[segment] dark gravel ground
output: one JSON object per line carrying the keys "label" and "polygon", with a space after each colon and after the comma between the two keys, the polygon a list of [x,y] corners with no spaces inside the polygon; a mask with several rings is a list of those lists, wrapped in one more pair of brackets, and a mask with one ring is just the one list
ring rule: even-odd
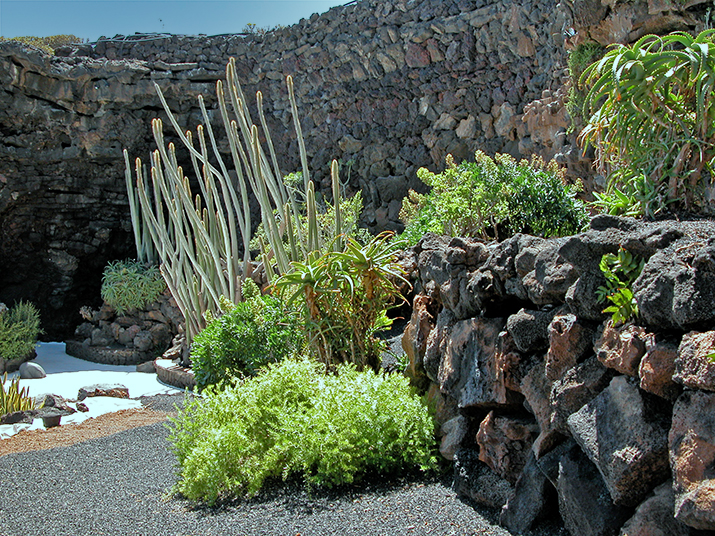
{"label": "dark gravel ground", "polygon": [[[169,493],[175,477],[175,459],[167,448],[167,427],[160,423],[65,447],[3,456],[0,460],[0,536],[162,535],[173,536],[228,535],[258,536],[379,535],[480,535],[509,536],[509,532],[495,525],[496,512],[475,508],[457,498],[445,479],[410,479],[376,482],[357,487],[310,494],[297,482],[275,486],[254,500],[230,503],[214,508],[198,508]],[[179,396],[160,396],[142,401],[154,409],[171,410]],[[553,534],[542,529],[537,534]]]}

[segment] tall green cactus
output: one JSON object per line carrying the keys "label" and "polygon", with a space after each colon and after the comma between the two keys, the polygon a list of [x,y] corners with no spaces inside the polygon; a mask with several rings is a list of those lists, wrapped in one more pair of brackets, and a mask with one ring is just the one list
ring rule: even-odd
{"label": "tall green cactus", "polygon": [[[149,241],[153,244],[168,286],[184,316],[188,341],[205,326],[204,314],[208,311],[216,315],[220,310],[220,297],[225,296],[235,302],[241,300],[241,281],[250,275],[251,267],[249,246],[251,235],[249,191],[255,195],[261,210],[261,219],[268,243],[260,256],[268,279],[289,272],[293,261],[302,261],[312,252],[323,248],[318,227],[314,185],[310,178],[291,76],[286,81],[298,140],[306,197],[306,215],[302,216],[298,200],[284,183],[263,111],[261,91],[256,94],[260,124],[266,140],[267,153],[259,139],[258,126],[252,121],[241,86],[236,77],[235,60],[231,59],[226,68],[226,82],[218,81],[216,87],[219,110],[228,141],[233,168],[231,173],[218,147],[203,98],[198,96],[205,125],[197,127],[196,146],[191,131],[182,131],[159,86],[154,85],[176,135],[188,150],[194,172],[199,180],[200,194],[192,192],[188,180],[178,163],[173,143],[165,144],[162,120],[152,120],[152,129],[157,148],[151,155],[151,178],[147,178],[140,159],[136,159],[134,167],[135,183],[132,179],[132,166],[125,150],[126,178],[138,257],[150,258]],[[336,217],[335,238],[344,232],[340,210],[340,187],[337,162],[333,162],[331,172]],[[302,217],[308,217],[307,234],[302,231]],[[333,244],[341,244],[339,237]]]}

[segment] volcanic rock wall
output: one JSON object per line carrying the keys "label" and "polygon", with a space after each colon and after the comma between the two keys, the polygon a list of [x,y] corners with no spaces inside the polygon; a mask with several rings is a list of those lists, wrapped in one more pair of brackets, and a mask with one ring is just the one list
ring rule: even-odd
{"label": "volcanic rock wall", "polygon": [[126,147],[132,156],[146,158],[151,148],[150,119],[163,114],[152,84],[159,83],[181,124],[193,129],[201,121],[196,96],[203,93],[210,111],[216,108],[213,84],[223,76],[227,58],[236,56],[239,75],[247,95],[263,90],[267,118],[284,173],[298,169],[297,151],[283,79],[293,74],[311,168],[319,186],[328,180],[330,159],[342,159],[344,180],[350,171],[349,191],[363,190],[366,202],[363,223],[373,229],[397,228],[400,201],[410,187],[420,188],[414,173],[419,166],[441,167],[447,152],[466,159],[478,148],[519,154],[519,141],[526,133],[521,117],[525,105],[559,82],[562,71],[561,26],[555,0],[539,0],[518,4],[506,0],[392,1],[364,0],[262,35],[240,36],[113,39],[61,50],[53,57],[15,43],[2,43],[0,52],[0,302],[26,298],[39,304],[48,338],[67,336],[80,320],[77,311],[82,304],[97,305],[100,271],[108,259],[133,256],[121,150]]}
{"label": "volcanic rock wall", "polygon": [[[408,375],[427,392],[436,409],[442,432],[441,453],[455,464],[455,486],[460,493],[481,504],[502,508],[501,523],[518,535],[559,514],[572,536],[712,534],[715,527],[713,496],[715,461],[715,363],[711,357],[715,343],[715,226],[712,221],[644,223],[602,215],[593,219],[590,231],[571,237],[546,240],[521,234],[498,244],[429,234],[404,257],[417,289],[411,318],[401,342],[409,358]],[[603,254],[616,253],[621,246],[646,263],[632,287],[641,314],[624,325],[614,325],[595,291],[606,282],[598,266]]]}

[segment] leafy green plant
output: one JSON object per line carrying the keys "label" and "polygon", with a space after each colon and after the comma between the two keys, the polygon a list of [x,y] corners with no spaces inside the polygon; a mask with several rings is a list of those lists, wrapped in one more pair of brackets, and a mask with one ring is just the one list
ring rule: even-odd
{"label": "leafy green plant", "polygon": [[599,267],[606,280],[606,286],[602,286],[596,291],[600,302],[612,302],[610,306],[603,310],[604,313],[611,313],[613,324],[622,324],[639,315],[638,306],[631,288],[633,283],[640,274],[645,263],[644,259],[639,259],[628,251],[621,247],[616,254],[611,253],[603,255]]}
{"label": "leafy green plant", "polygon": [[[210,320],[206,328],[195,336],[191,349],[192,366],[199,391],[211,385],[230,382],[237,378],[256,374],[260,368],[267,364],[279,361],[301,349],[303,340],[297,312],[288,307],[278,297],[256,295],[251,296],[249,291],[246,301],[236,304],[224,303],[225,315]],[[248,280],[245,289],[251,289],[252,280]]]}
{"label": "leafy green plant", "polygon": [[584,115],[590,119],[578,138],[584,147],[591,143],[596,149],[596,162],[600,171],[608,176],[607,195],[619,190],[627,195],[638,190],[634,182],[644,176],[650,190],[650,213],[659,213],[671,202],[677,208],[712,212],[706,193],[712,188],[715,157],[715,30],[709,29],[695,37],[683,32],[675,32],[663,37],[651,35],[644,36],[631,46],[612,45],[604,57],[587,68],[581,78],[581,84],[589,87],[584,103]]}
{"label": "leafy green plant", "polygon": [[565,184],[563,172],[554,162],[547,164],[535,157],[530,163],[524,160],[518,162],[507,154],[498,154],[492,159],[481,151],[477,151],[474,162],[463,162],[457,166],[448,154],[445,172],[435,174],[422,167],[418,172],[418,177],[433,189],[424,196],[413,191],[404,199],[400,216],[406,226],[402,237],[414,244],[427,232],[457,236],[473,236],[499,239],[518,232],[528,232],[545,236],[563,236],[580,231],[588,221],[588,215],[582,202],[576,199],[577,187]]}
{"label": "leafy green plant", "polygon": [[34,409],[35,404],[34,399],[29,396],[29,387],[20,388],[19,385],[20,378],[18,377],[11,380],[6,387],[7,379],[7,372],[2,377],[0,383],[0,415],[4,415],[8,413],[19,411],[25,411]]}
{"label": "leafy green plant", "polygon": [[122,315],[131,310],[140,310],[157,299],[168,288],[157,266],[149,266],[141,262],[132,260],[111,262],[105,267],[102,280],[101,293],[102,299],[115,310],[118,315]]}
{"label": "leafy green plant", "polygon": [[7,41],[15,41],[34,46],[41,49],[50,54],[54,54],[54,49],[62,46],[84,42],[84,40],[74,35],[65,35],[63,34],[44,37],[28,36],[24,36],[9,38],[0,37],[0,42]]}
{"label": "leafy green plant", "polygon": [[390,473],[415,468],[429,470],[436,465],[433,419],[425,405],[412,391],[406,378],[400,375],[384,375],[368,371],[358,372],[352,365],[339,365],[334,374],[320,375],[321,365],[312,360],[288,360],[270,365],[257,376],[222,391],[207,389],[201,399],[189,400],[173,422],[170,439],[181,470],[175,489],[189,499],[214,504],[218,499],[257,494],[268,479],[302,475],[310,485],[333,486],[357,481],[370,472]]}
{"label": "leafy green plant", "polygon": [[375,237],[367,244],[363,246],[350,237],[343,251],[330,251],[320,256],[316,254],[309,256],[306,261],[293,263],[293,270],[277,280],[274,286],[280,292],[288,296],[289,303],[299,303],[303,310],[308,340],[325,364],[330,366],[345,362],[353,363],[360,369],[367,367],[377,371],[385,344],[375,334],[392,324],[385,311],[401,297],[396,281],[405,281],[400,268],[395,262],[396,254],[405,242],[392,240],[392,233],[385,232]]}
{"label": "leafy green plant", "polygon": [[41,331],[40,326],[40,313],[32,303],[21,301],[11,308],[0,311],[0,359],[7,361],[17,359],[26,358],[34,349]]}
{"label": "leafy green plant", "polygon": [[604,49],[599,43],[593,42],[587,42],[579,45],[568,53],[567,60],[567,64],[569,76],[568,89],[565,105],[569,115],[571,123],[569,129],[569,133],[575,131],[584,122],[583,109],[586,93],[579,83],[580,78],[588,66],[598,59],[603,56]]}

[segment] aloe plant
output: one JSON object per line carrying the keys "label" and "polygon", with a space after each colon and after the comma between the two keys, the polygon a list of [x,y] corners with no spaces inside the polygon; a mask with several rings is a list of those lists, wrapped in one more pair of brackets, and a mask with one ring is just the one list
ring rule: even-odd
{"label": "aloe plant", "polygon": [[[669,203],[683,203],[686,210],[706,209],[703,188],[712,187],[715,162],[715,29],[709,29],[694,37],[684,32],[675,32],[663,37],[646,35],[631,46],[612,45],[603,58],[588,66],[579,82],[589,88],[584,103],[584,116],[590,119],[579,137],[580,143],[595,145],[598,168],[610,178],[606,194],[640,190],[633,185],[638,177],[646,176],[653,186],[647,200],[651,212],[662,210]],[[659,206],[653,207],[652,202],[657,201]]]}
{"label": "aloe plant", "polygon": [[4,415],[8,413],[19,411],[25,411],[34,409],[34,399],[29,396],[29,390],[27,387],[19,388],[19,378],[12,378],[6,388],[7,378],[7,373],[4,373],[0,386],[0,415]]}
{"label": "aloe plant", "polygon": [[402,298],[397,283],[402,282],[408,284],[400,267],[395,262],[397,251],[406,244],[402,241],[392,240],[393,233],[385,232],[373,238],[367,245],[361,245],[352,238],[347,238],[343,251],[329,251],[321,255],[314,251],[305,262],[293,262],[293,271],[281,276],[274,284],[275,290],[286,294],[288,303],[299,301],[303,308],[306,330],[309,341],[322,361],[329,366],[345,362],[354,363],[360,370],[366,367],[378,370],[380,362],[380,355],[384,348],[383,342],[376,337],[377,333],[392,324],[386,315],[387,309]]}
{"label": "aloe plant", "polygon": [[[199,104],[205,123],[197,128],[195,140],[190,131],[184,132],[169,107],[159,86],[155,84],[158,95],[176,134],[189,153],[193,169],[200,186],[200,192],[193,192],[183,169],[178,163],[174,144],[165,144],[162,120],[152,120],[152,129],[157,148],[151,155],[151,171],[148,177],[139,158],[133,167],[136,183],[130,179],[132,171],[128,153],[124,151],[130,204],[136,243],[148,236],[156,249],[164,278],[185,318],[189,342],[205,325],[205,313],[219,314],[222,295],[234,302],[242,300],[241,281],[251,275],[250,251],[251,225],[249,198],[251,191],[259,202],[266,241],[260,257],[269,280],[292,269],[291,262],[304,260],[312,252],[324,247],[318,229],[314,186],[310,178],[291,76],[286,81],[299,147],[305,195],[305,216],[301,211],[301,204],[284,182],[262,108],[262,93],[258,92],[256,97],[260,126],[266,140],[265,149],[259,140],[259,128],[253,121],[235,71],[235,60],[231,59],[226,68],[226,82],[218,80],[216,89],[219,111],[228,141],[234,179],[219,149],[203,98],[199,95]],[[338,165],[334,162],[331,169],[337,238],[344,232],[340,210]],[[308,219],[307,232],[303,232],[302,218]]]}

